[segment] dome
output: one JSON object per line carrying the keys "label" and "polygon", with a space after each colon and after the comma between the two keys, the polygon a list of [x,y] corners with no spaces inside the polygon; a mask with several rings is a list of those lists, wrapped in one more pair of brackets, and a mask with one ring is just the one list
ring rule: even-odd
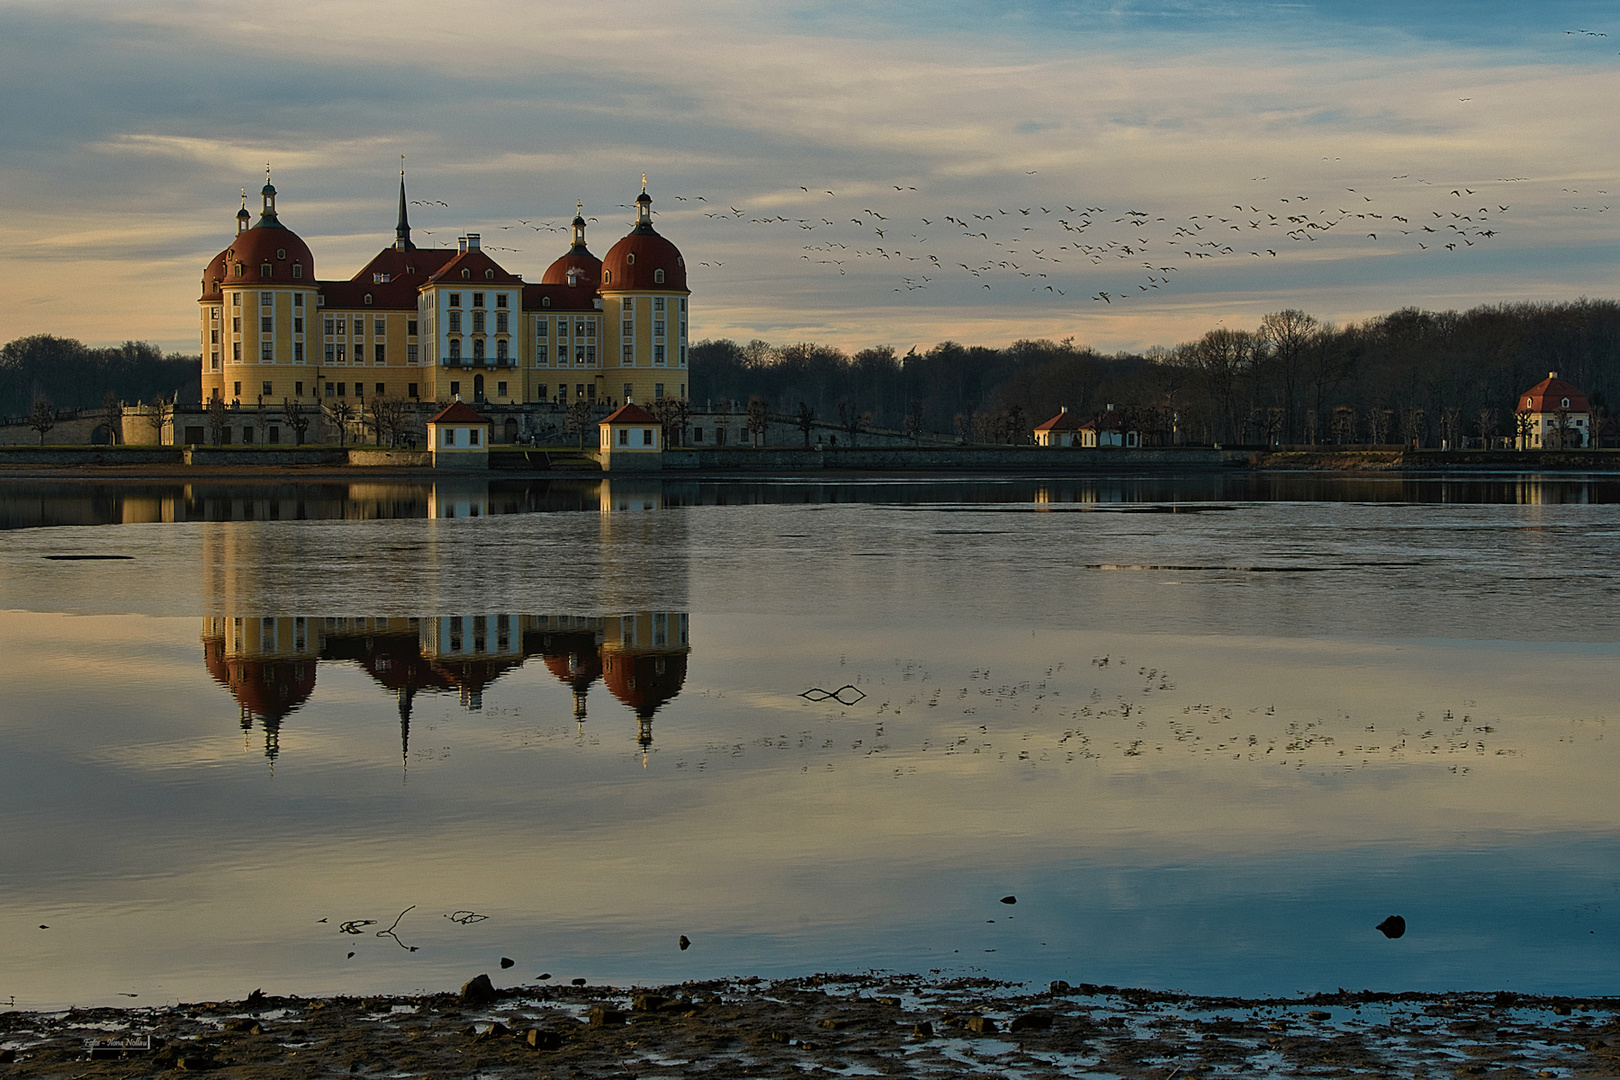
{"label": "dome", "polygon": [[609,292],[644,290],[687,292],[685,262],[674,244],[656,232],[651,222],[651,199],[644,190],[637,199],[637,223],[630,233],[613,245],[602,262],[602,290]]}
{"label": "dome", "polygon": [[307,282],[313,288],[315,281],[315,267],[312,253],[303,240],[279,222],[275,207],[275,189],[267,183],[262,192],[264,205],[259,221],[251,228],[246,228],[245,208],[238,212],[239,230],[232,243],[209,262],[202,273],[203,299],[217,297],[221,285],[284,285]]}
{"label": "dome", "polygon": [[575,276],[574,285],[594,293],[600,284],[602,262],[582,247],[576,247],[557,259],[546,269],[540,283],[546,285],[569,285],[569,271],[574,271]]}

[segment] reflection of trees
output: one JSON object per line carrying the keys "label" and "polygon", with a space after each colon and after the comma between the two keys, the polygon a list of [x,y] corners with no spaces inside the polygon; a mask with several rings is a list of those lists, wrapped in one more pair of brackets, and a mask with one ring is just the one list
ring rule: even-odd
{"label": "reflection of trees", "polygon": [[410,719],[418,694],[456,694],[460,705],[470,711],[482,710],[485,689],[535,656],[573,693],[575,720],[585,721],[589,691],[598,680],[638,718],[638,744],[650,747],[652,716],[683,689],[689,645],[687,613],[644,612],[614,616],[479,614],[405,618],[207,617],[203,623],[204,662],[209,673],[236,698],[244,731],[259,723],[266,737],[265,755],[275,761],[283,721],[312,698],[318,663],[354,663],[398,700],[402,754],[408,756]]}

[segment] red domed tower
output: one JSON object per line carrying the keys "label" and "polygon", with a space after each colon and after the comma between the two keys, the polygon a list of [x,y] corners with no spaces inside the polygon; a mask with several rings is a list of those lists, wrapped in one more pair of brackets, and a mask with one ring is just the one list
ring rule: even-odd
{"label": "red domed tower", "polygon": [[[567,253],[555,260],[546,270],[541,281],[541,285],[563,285],[584,290],[582,295],[588,298],[597,290],[601,279],[602,262],[589,251],[585,239],[586,222],[583,216],[583,202],[577,204],[576,215],[571,224],[572,232],[572,245]],[[582,302],[571,306],[588,307],[588,303]]]}
{"label": "red domed tower", "polygon": [[608,397],[622,404],[626,400],[645,404],[662,397],[687,398],[687,333],[689,292],[684,258],[676,246],[657,232],[652,223],[652,200],[645,189],[645,176],[642,191],[636,201],[636,221],[630,233],[614,244],[602,261],[600,291],[603,300]]}

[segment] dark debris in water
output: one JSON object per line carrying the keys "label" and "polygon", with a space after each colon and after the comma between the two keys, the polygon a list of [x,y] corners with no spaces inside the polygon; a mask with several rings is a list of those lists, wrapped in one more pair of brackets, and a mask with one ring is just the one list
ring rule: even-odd
{"label": "dark debris in water", "polygon": [[[1039,989],[984,977],[819,974],[790,980],[726,979],[651,988],[534,985],[495,988],[479,1003],[455,993],[315,999],[256,994],[250,1001],[192,1003],[172,1007],[0,1013],[0,1044],[9,1059],[7,1078],[75,1077],[112,1080],[170,1070],[223,1069],[232,1077],[371,1075],[712,1077],[721,1080],[863,1073],[925,1078],[1095,1075],[1140,1080],[1176,1077],[1483,1076],[1608,1075],[1620,1070],[1620,1002],[1612,998],[1542,997],[1505,992],[1442,994],[1341,991],[1286,999],[1211,997],[1060,981]],[[124,1060],[87,1060],[86,1046],[120,1040]]]}

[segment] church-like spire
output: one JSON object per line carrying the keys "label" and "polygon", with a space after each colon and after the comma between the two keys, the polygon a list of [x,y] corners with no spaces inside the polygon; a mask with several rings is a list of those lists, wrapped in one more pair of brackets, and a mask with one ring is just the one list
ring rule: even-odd
{"label": "church-like spire", "polygon": [[646,189],[646,177],[643,173],[642,180],[642,190],[636,199],[637,215],[634,233],[650,233],[654,231],[651,220],[651,208],[652,200]]}
{"label": "church-like spire", "polygon": [[255,227],[284,228],[278,220],[275,202],[276,198],[276,190],[270,182],[270,167],[267,163],[266,170],[266,182],[261,192],[263,202],[260,220]]}
{"label": "church-like spire", "polygon": [[398,218],[396,226],[396,233],[395,248],[399,250],[414,250],[415,246],[410,237],[410,229],[407,213],[407,201],[403,163],[404,159],[402,154],[401,162],[398,210]]}
{"label": "church-like spire", "polygon": [[251,217],[246,205],[247,194],[244,187],[241,191],[242,204],[237,215],[237,230],[238,234],[247,230],[250,226]]}

